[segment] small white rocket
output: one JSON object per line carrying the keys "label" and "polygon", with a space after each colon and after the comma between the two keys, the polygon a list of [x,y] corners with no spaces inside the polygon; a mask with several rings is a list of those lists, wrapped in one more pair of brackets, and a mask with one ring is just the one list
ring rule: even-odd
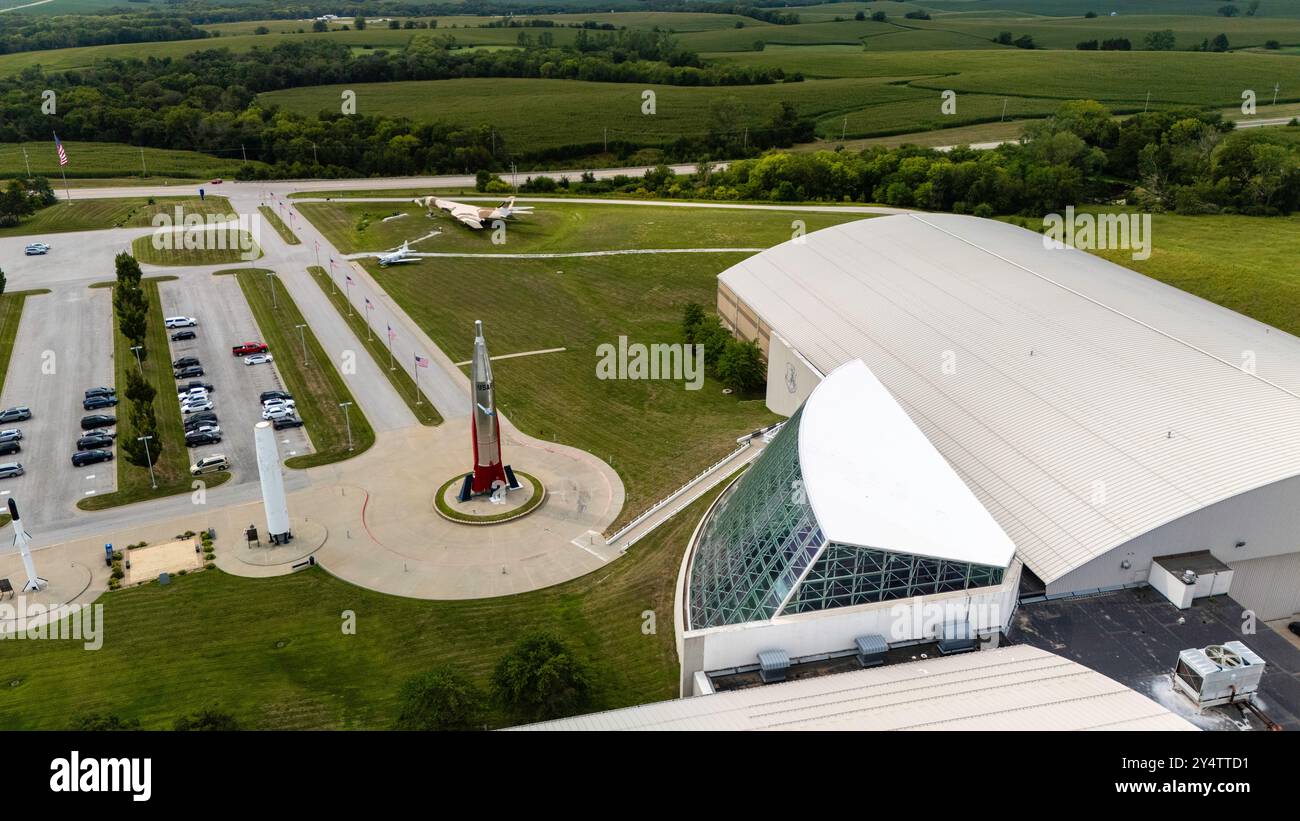
{"label": "small white rocket", "polygon": [[19,548],[27,577],[27,581],[22,592],[36,592],[44,590],[48,587],[48,582],[37,575],[30,549],[30,537],[21,524],[17,504],[13,498],[8,498],[8,504],[14,533],[13,544]]}

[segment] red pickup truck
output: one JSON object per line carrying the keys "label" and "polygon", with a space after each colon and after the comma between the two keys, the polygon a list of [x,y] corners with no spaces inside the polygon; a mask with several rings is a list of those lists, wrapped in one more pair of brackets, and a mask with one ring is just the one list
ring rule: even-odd
{"label": "red pickup truck", "polygon": [[246,342],[239,345],[232,347],[232,355],[237,356],[243,356],[260,353],[264,353],[268,351],[268,345],[258,342]]}

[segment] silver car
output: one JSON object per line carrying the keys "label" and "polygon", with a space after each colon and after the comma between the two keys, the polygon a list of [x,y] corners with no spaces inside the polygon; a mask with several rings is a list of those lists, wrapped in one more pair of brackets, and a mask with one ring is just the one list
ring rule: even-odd
{"label": "silver car", "polygon": [[22,464],[15,462],[0,464],[0,479],[23,476],[25,472]]}

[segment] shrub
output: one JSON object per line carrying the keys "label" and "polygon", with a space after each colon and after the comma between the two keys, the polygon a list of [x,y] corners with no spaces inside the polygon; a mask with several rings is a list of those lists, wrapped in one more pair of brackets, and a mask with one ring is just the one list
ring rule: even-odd
{"label": "shrub", "polygon": [[421,731],[450,730],[472,730],[482,726],[485,710],[485,696],[474,683],[454,669],[447,667],[438,667],[428,672],[411,677],[403,683],[398,696],[400,707],[394,729]]}
{"label": "shrub", "polygon": [[494,696],[504,708],[518,718],[529,722],[573,715],[588,706],[591,700],[591,682],[587,668],[560,639],[549,633],[535,632],[526,636],[500,660],[492,676],[492,688]]}

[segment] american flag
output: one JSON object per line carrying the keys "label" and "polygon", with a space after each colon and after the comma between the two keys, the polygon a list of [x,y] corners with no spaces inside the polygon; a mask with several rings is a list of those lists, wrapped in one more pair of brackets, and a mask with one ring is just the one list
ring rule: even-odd
{"label": "american flag", "polygon": [[347,283],[351,284],[353,281],[352,277],[349,275],[345,275],[346,281]]}
{"label": "american flag", "polygon": [[59,166],[66,166],[69,162],[67,154],[65,149],[55,132],[54,137],[58,156]]}
{"label": "american flag", "polygon": [[418,367],[427,368],[429,367],[429,359],[426,358],[417,354],[415,356],[415,362]]}
{"label": "american flag", "polygon": [[373,306],[369,298],[365,298],[364,303],[365,301],[366,308],[369,309],[373,308]]}
{"label": "american flag", "polygon": [[391,341],[395,339],[396,335],[395,331],[392,329],[391,324],[387,324],[387,332],[389,340]]}

